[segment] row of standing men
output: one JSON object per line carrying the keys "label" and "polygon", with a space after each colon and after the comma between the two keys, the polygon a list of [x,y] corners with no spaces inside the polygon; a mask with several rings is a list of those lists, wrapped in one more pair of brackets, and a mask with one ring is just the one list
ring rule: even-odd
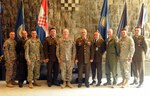
{"label": "row of standing men", "polygon": [[[143,83],[144,79],[144,72],[143,67],[144,59],[144,55],[147,51],[147,45],[144,37],[140,35],[142,30],[138,27],[135,28],[135,35],[132,37],[128,37],[126,29],[122,29],[121,34],[121,39],[116,38],[113,34],[113,30],[109,29],[107,33],[108,37],[105,41],[101,38],[98,31],[94,32],[93,40],[87,37],[87,30],[84,28],[80,29],[81,35],[75,42],[69,38],[69,30],[64,28],[62,38],[56,38],[56,29],[52,27],[49,31],[49,36],[45,38],[43,46],[40,41],[37,37],[36,31],[31,31],[31,37],[32,38],[28,39],[26,31],[22,31],[22,37],[17,42],[14,40],[15,36],[15,32],[9,32],[9,39],[5,41],[3,47],[5,60],[6,72],[6,87],[12,87],[17,84],[15,81],[16,73],[18,73],[18,81],[19,87],[23,87],[23,83],[26,79],[28,82],[28,87],[33,89],[33,86],[41,86],[38,81],[40,74],[40,66],[41,62],[47,63],[47,84],[50,88],[53,84],[59,86],[64,89],[67,86],[71,88],[74,86],[71,84],[72,76],[72,70],[75,63],[77,64],[78,68],[78,87],[80,88],[83,83],[83,73],[85,73],[85,85],[88,89],[90,86],[89,82],[90,72],[90,67],[92,70],[92,81],[91,85],[96,84],[95,78],[97,72],[97,82],[96,86],[100,86],[102,82],[101,83],[102,75],[102,56],[106,50],[106,58],[105,71],[107,82],[102,85],[113,85],[112,87],[118,85],[124,88],[128,86],[128,82],[130,78],[129,73],[130,75],[129,69],[131,64],[134,77],[134,82],[130,85],[138,84],[137,88],[141,87]],[[120,64],[121,73],[122,77],[122,82],[117,85],[117,65]],[[59,68],[61,72],[61,78],[63,82],[62,84],[59,84],[58,78]],[[111,72],[112,74],[113,82],[111,82]]]}

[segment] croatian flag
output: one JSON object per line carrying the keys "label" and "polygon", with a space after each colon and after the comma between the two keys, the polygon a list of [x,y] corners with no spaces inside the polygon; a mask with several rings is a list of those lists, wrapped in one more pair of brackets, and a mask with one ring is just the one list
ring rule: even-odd
{"label": "croatian flag", "polygon": [[48,37],[48,5],[47,0],[43,0],[42,3],[39,14],[36,28],[36,33],[37,31],[38,36],[43,44],[44,40],[44,39],[47,35]]}

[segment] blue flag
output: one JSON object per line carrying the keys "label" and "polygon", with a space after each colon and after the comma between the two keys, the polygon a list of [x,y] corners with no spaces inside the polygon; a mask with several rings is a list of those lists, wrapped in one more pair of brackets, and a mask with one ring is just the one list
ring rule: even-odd
{"label": "blue flag", "polygon": [[19,6],[17,19],[15,29],[16,36],[15,39],[18,40],[21,36],[21,31],[24,30],[25,30],[25,26],[24,15],[24,11],[23,0],[20,0],[20,6]]}
{"label": "blue flag", "polygon": [[1,0],[0,3],[0,57],[3,53],[2,47],[3,43],[2,45],[3,41],[2,43],[3,40],[2,33],[2,26],[1,22],[2,22],[1,18],[2,14],[2,9]]}
{"label": "blue flag", "polygon": [[104,0],[104,1],[101,13],[100,20],[98,26],[98,30],[100,33],[103,39],[106,40],[107,36],[107,31],[110,25],[109,24],[109,15],[108,4],[108,0]]}
{"label": "blue flag", "polygon": [[121,18],[117,31],[117,34],[116,34],[118,37],[119,39],[120,37],[121,30],[127,26],[127,9],[126,2],[124,6],[124,7]]}
{"label": "blue flag", "polygon": [[36,29],[38,36],[43,44],[44,40],[44,39],[47,35],[48,37],[48,4],[47,0],[42,0],[42,2],[39,14],[37,24]]}
{"label": "blue flag", "polygon": [[140,34],[144,35],[144,26],[147,21],[147,14],[146,9],[144,5],[144,4],[143,2],[141,9],[138,22],[137,25],[138,27],[142,28],[142,33]]}

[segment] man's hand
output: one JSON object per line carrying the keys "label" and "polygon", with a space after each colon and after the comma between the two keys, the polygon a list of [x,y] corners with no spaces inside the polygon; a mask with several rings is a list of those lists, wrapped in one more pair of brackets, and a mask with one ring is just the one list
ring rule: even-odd
{"label": "man's hand", "polygon": [[9,64],[11,64],[11,62],[9,61],[5,61]]}
{"label": "man's hand", "polygon": [[132,58],[128,58],[128,62],[131,63],[132,62]]}
{"label": "man's hand", "polygon": [[72,60],[71,61],[74,65],[74,60]]}
{"label": "man's hand", "polygon": [[61,64],[61,60],[62,59],[58,58],[58,63]]}
{"label": "man's hand", "polygon": [[50,59],[45,59],[44,61],[46,64],[49,60]]}
{"label": "man's hand", "polygon": [[27,61],[27,64],[30,65],[31,65],[31,61]]}
{"label": "man's hand", "polygon": [[76,65],[78,62],[77,58],[75,61]]}
{"label": "man's hand", "polygon": [[91,59],[90,61],[92,64],[93,60],[93,59]]}

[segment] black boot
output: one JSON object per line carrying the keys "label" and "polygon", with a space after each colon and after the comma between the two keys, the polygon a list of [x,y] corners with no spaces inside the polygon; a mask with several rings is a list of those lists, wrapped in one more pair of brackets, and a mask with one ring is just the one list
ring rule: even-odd
{"label": "black boot", "polygon": [[129,84],[132,85],[137,85],[138,84],[137,80],[134,80],[133,83]]}
{"label": "black boot", "polygon": [[117,75],[113,77],[113,85],[116,85],[117,83],[118,77],[117,79],[118,75],[116,74]]}
{"label": "black boot", "polygon": [[109,85],[111,85],[111,80],[107,81],[107,82],[103,84],[104,86]]}
{"label": "black boot", "polygon": [[20,83],[18,84],[21,89],[23,87],[23,83]]}
{"label": "black boot", "polygon": [[91,84],[90,82],[90,85],[92,85],[96,84],[96,81],[94,79]]}
{"label": "black boot", "polygon": [[100,86],[102,84],[98,82],[96,85],[96,86]]}
{"label": "black boot", "polygon": [[89,83],[85,83],[85,85],[88,89],[90,87]]}
{"label": "black boot", "polygon": [[111,85],[111,82],[110,75],[106,75],[107,81],[107,82],[103,84],[104,86],[109,85]]}
{"label": "black boot", "polygon": [[23,86],[23,80],[19,80],[18,84],[21,89]]}
{"label": "black boot", "polygon": [[136,88],[141,88],[142,84],[141,82]]}

